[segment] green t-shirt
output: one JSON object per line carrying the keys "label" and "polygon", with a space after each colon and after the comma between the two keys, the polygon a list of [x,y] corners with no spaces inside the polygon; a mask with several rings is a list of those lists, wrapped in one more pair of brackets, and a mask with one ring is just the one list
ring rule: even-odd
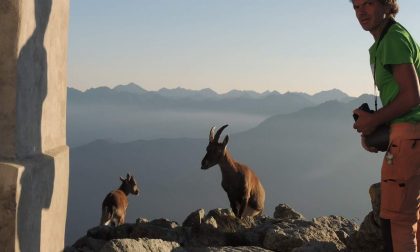
{"label": "green t-shirt", "polygon": [[[382,104],[385,106],[394,100],[399,92],[399,87],[392,74],[390,65],[401,64],[407,64],[412,63],[415,67],[417,72],[417,76],[420,76],[420,47],[405,28],[398,23],[396,23],[390,27],[388,31],[384,36],[377,49],[377,41],[373,44],[369,50],[370,56],[370,63],[372,67],[376,67],[376,84],[378,87]],[[420,122],[420,107],[419,105],[406,114],[393,120],[392,123],[399,122]],[[376,56],[376,63],[375,60],[375,54]]]}

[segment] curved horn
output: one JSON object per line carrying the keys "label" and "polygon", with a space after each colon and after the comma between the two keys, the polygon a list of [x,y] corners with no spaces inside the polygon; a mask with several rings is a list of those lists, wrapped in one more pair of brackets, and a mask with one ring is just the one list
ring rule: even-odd
{"label": "curved horn", "polygon": [[210,131],[209,138],[209,142],[212,142],[214,139],[214,134],[215,126],[213,126]]}
{"label": "curved horn", "polygon": [[215,138],[214,136],[215,141],[218,141],[222,132],[228,125],[227,123],[226,125],[222,126],[216,133]]}

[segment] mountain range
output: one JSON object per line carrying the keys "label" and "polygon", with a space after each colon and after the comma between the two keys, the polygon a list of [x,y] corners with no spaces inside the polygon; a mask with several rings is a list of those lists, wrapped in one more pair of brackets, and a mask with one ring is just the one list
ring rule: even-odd
{"label": "mountain range", "polygon": [[83,96],[91,98],[105,95],[110,96],[118,94],[116,93],[125,94],[130,94],[139,96],[148,95],[143,97],[149,97],[175,99],[188,99],[201,101],[206,100],[214,100],[235,99],[239,98],[248,99],[260,99],[268,96],[283,97],[298,97],[303,98],[314,104],[319,104],[329,100],[337,100],[344,101],[349,100],[349,96],[343,92],[337,89],[334,89],[326,91],[322,91],[312,95],[300,92],[287,92],[283,95],[276,91],[266,91],[262,93],[259,93],[255,91],[247,90],[235,90],[235,89],[223,94],[219,94],[211,89],[207,88],[199,90],[192,90],[179,87],[172,89],[162,88],[157,91],[149,91],[134,83],[129,83],[122,85],[118,85],[113,88],[104,87],[91,88],[83,92],[74,88],[68,88],[69,98],[73,98],[70,100],[83,100]]}
{"label": "mountain range", "polygon": [[[359,219],[366,215],[370,208],[370,202],[366,195],[370,185],[378,181],[381,155],[366,153],[360,146],[360,137],[353,129],[352,110],[364,102],[369,102],[374,99],[370,96],[364,95],[357,98],[344,97],[344,99],[329,101],[314,106],[312,102],[300,109],[294,108],[291,112],[257,117],[260,121],[238,131],[238,123],[231,123],[234,112],[216,123],[206,117],[198,117],[183,121],[184,128],[196,128],[189,136],[135,140],[123,141],[114,136],[109,136],[107,140],[98,140],[70,149],[70,183],[68,216],[66,234],[67,243],[71,243],[87,229],[99,223],[101,202],[107,193],[119,186],[119,176],[123,176],[128,172],[134,175],[140,185],[140,197],[130,196],[127,221],[134,222],[135,218],[142,217],[151,219],[165,217],[182,222],[186,214],[199,208],[212,209],[219,207],[226,208],[229,204],[225,193],[220,185],[221,179],[220,169],[216,166],[206,171],[200,170],[200,163],[205,153],[210,126],[230,125],[221,136],[230,135],[228,147],[235,159],[250,166],[260,178],[266,190],[266,200],[265,213],[271,215],[276,204],[283,202],[301,210],[304,215],[310,218],[323,215],[333,214]],[[110,89],[101,89],[83,92],[101,94],[92,97],[98,98],[100,104],[108,109],[115,107],[114,101],[123,101],[118,99],[104,99],[104,95],[120,97],[113,92],[119,92],[128,98],[131,94],[139,99],[141,95]],[[69,99],[74,114],[81,113],[75,109],[89,109],[89,106],[80,106]],[[120,125],[118,120],[111,116],[107,118],[109,125]],[[91,110],[89,114],[93,121],[99,115]],[[289,94],[307,101],[304,94]],[[150,123],[151,128],[164,122]],[[193,115],[198,115],[205,112],[199,110]],[[204,120],[200,123],[191,123],[195,120]],[[168,124],[164,128],[169,129],[174,125]],[[254,100],[264,98],[245,98]],[[327,96],[328,92],[318,97]],[[142,130],[147,130],[146,123]]]}
{"label": "mountain range", "polygon": [[276,91],[259,93],[252,91],[245,91],[233,90],[224,94],[218,94],[211,89],[191,90],[181,88],[169,89],[163,88],[158,91],[148,91],[133,83],[125,85],[119,85],[113,88],[106,87],[92,88],[83,92],[73,88],[68,88],[68,117],[67,122],[68,142],[69,146],[77,146],[88,143],[97,139],[107,139],[119,141],[130,141],[134,139],[145,139],[191,137],[202,137],[202,133],[197,129],[230,121],[233,127],[233,132],[240,132],[256,126],[270,116],[295,112],[307,107],[315,106],[329,100],[338,100],[343,102],[354,99],[339,90],[324,91],[313,95],[289,92],[282,95]]}

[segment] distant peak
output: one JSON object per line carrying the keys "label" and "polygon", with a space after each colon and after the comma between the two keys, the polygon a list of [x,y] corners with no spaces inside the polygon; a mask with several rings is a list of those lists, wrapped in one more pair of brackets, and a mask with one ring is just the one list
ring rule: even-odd
{"label": "distant peak", "polygon": [[128,83],[126,86],[132,86],[141,87],[139,85],[133,82]]}
{"label": "distant peak", "polygon": [[76,88],[68,86],[68,90],[79,92],[83,92],[82,91]]}
{"label": "distant peak", "polygon": [[137,94],[141,94],[146,92],[148,91],[144,89],[137,84],[132,82],[129,82],[131,83],[118,85],[117,86],[113,88],[113,90],[121,92],[125,92]]}
{"label": "distant peak", "polygon": [[87,89],[86,92],[97,91],[109,91],[112,89],[106,86],[98,86],[100,87],[95,87]]}
{"label": "distant peak", "polygon": [[324,94],[338,94],[344,96],[348,96],[347,94],[342,91],[338,89],[334,88],[334,89],[327,90],[318,92],[314,94],[314,96]]}
{"label": "distant peak", "polygon": [[205,88],[200,90],[201,91],[206,91],[209,92],[207,91],[216,92],[210,88]]}
{"label": "distant peak", "polygon": [[131,82],[127,84],[121,84],[114,87],[114,89],[122,87],[132,87],[141,88],[139,85],[133,82]]}

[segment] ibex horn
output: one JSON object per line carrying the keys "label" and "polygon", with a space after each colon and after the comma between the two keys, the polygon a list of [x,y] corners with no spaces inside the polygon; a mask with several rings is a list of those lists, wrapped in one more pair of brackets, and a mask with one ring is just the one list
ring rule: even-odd
{"label": "ibex horn", "polygon": [[215,138],[214,136],[215,141],[219,142],[218,141],[222,132],[228,125],[227,124],[223,126],[219,129],[218,130],[216,133]]}
{"label": "ibex horn", "polygon": [[215,127],[213,126],[210,131],[209,138],[209,142],[212,142],[214,139],[214,133]]}

